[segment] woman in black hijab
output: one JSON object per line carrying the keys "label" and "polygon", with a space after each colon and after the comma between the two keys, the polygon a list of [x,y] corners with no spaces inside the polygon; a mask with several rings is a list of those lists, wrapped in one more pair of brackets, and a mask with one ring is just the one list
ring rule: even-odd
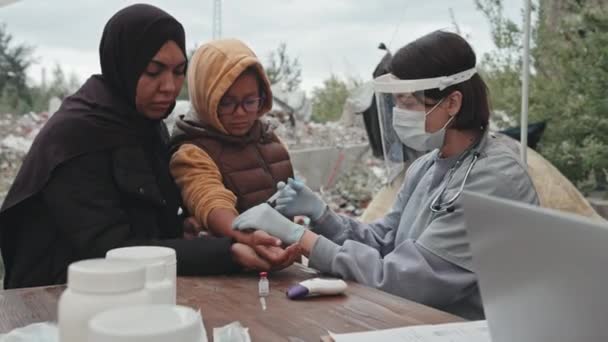
{"label": "woman in black hijab", "polygon": [[[230,239],[206,237],[184,240],[183,220],[178,216],[180,197],[168,169],[167,131],[162,121],[172,110],[183,83],[186,69],[185,36],[182,25],[166,12],[150,5],[132,5],[116,13],[106,25],[100,45],[101,75],[94,75],[73,95],[67,98],[37,136],[0,210],[0,245],[6,268],[5,287],[12,288],[65,283],[68,264],[77,260],[104,256],[112,248],[133,245],[159,245],[176,249],[179,275],[197,275],[225,273],[237,270],[241,267],[264,269],[269,266],[247,246],[233,243]],[[274,239],[261,243],[274,244]]]}

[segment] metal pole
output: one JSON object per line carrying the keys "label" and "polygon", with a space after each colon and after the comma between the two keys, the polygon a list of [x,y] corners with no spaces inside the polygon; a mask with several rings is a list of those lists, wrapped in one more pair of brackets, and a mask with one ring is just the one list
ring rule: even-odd
{"label": "metal pole", "polygon": [[528,127],[529,101],[529,90],[530,68],[530,46],[531,24],[531,0],[525,0],[525,13],[524,36],[523,66],[522,73],[522,96],[521,119],[521,130],[520,134],[521,148],[521,158],[523,163],[527,164]]}
{"label": "metal pole", "polygon": [[212,37],[215,41],[215,39],[220,39],[222,36],[222,0],[214,0],[213,2],[213,6],[212,29]]}

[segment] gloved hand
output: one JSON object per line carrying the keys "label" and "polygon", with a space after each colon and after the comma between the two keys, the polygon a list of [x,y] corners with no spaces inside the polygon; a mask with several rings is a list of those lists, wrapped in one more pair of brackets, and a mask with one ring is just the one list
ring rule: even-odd
{"label": "gloved hand", "polygon": [[303,215],[309,217],[312,221],[319,219],[323,214],[327,205],[326,203],[301,181],[289,178],[287,184],[280,182],[277,185],[279,193],[279,196],[276,201],[275,209],[287,217],[291,217],[299,215]]}
{"label": "gloved hand", "polygon": [[257,229],[262,230],[273,236],[290,245],[298,242],[306,230],[304,227],[293,222],[286,218],[266,203],[264,203],[249,209],[240,215],[234,220],[232,225],[233,229],[238,230]]}

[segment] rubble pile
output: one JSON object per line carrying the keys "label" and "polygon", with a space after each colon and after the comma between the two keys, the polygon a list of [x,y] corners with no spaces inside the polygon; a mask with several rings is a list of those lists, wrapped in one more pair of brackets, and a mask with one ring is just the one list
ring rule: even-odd
{"label": "rubble pile", "polygon": [[385,174],[382,162],[368,154],[363,159],[359,167],[354,168],[342,174],[335,184],[329,189],[322,191],[321,195],[331,209],[337,213],[344,214],[348,216],[355,217],[361,216],[374,196],[381,188],[384,184]]}
{"label": "rubble pile", "polygon": [[277,133],[288,146],[291,149],[305,149],[319,147],[356,145],[361,144],[366,144],[368,140],[364,127],[356,125],[347,126],[339,122],[318,123],[312,122],[297,122],[295,128],[295,133],[293,128],[286,124],[280,125],[277,129]]}
{"label": "rubble pile", "polygon": [[[334,211],[353,216],[360,216],[367,204],[382,185],[384,178],[382,162],[376,159],[369,153],[365,153],[358,164],[338,176],[331,186],[323,191],[322,196]],[[36,135],[49,117],[48,113],[29,113],[24,115],[0,114],[0,203],[2,202],[21,164],[22,159],[29,149]],[[323,124],[311,122],[296,122],[296,131],[287,123],[280,124],[276,132],[291,150],[319,148],[333,146],[344,146],[366,144],[368,140],[365,130],[361,124],[345,125],[341,122],[331,122]]]}
{"label": "rubble pile", "polygon": [[0,114],[0,203],[2,202],[21,164],[23,158],[29,149],[36,135],[49,117],[48,113],[44,112],[42,113],[28,113],[23,115],[5,114]]}
{"label": "rubble pile", "polygon": [[[356,163],[346,171],[342,172],[328,188],[322,190],[320,195],[328,204],[330,208],[336,212],[358,218],[363,212],[373,197],[379,190],[385,182],[385,175],[383,161],[373,157],[370,150],[361,156],[360,162]],[[322,148],[334,146],[343,146],[368,144],[368,138],[360,116],[353,124],[347,125],[340,121],[321,124],[313,122],[297,122],[295,132],[290,126],[283,124],[277,130],[278,134],[291,150]],[[334,161],[327,161],[334,164]]]}

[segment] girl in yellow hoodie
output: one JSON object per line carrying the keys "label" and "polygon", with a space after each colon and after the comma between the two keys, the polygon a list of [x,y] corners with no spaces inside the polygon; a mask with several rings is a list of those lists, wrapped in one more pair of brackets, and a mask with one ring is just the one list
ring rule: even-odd
{"label": "girl in yellow hoodie", "polygon": [[296,244],[284,250],[277,246],[271,247],[262,245],[260,241],[267,240],[268,235],[258,240],[260,232],[249,234],[232,230],[232,222],[242,212],[265,201],[277,191],[276,184],[293,176],[293,170],[287,150],[274,133],[274,128],[261,117],[272,108],[272,94],[269,81],[261,64],[252,50],[239,40],[228,39],[213,41],[200,47],[193,56],[188,71],[189,94],[194,112],[177,120],[172,143],[174,151],[170,165],[171,172],[181,190],[184,206],[211,234],[231,237],[240,242],[253,246],[257,253],[276,267],[285,266],[292,263],[298,256],[299,249]]}

